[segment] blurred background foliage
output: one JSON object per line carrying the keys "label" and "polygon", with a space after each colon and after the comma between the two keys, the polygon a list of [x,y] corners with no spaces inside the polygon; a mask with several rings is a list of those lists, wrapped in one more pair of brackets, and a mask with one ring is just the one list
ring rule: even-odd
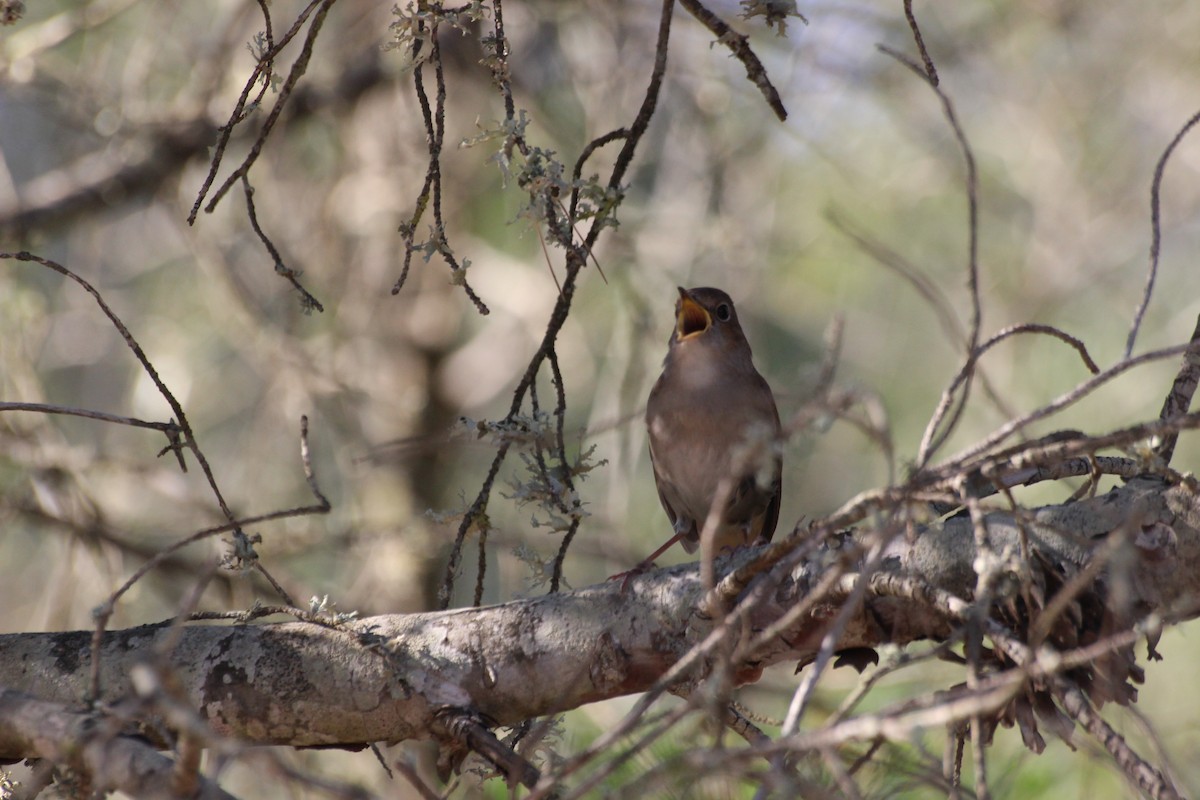
{"label": "blurred background foliage", "polygon": [[[447,83],[445,206],[449,240],[491,313],[481,317],[436,259],[417,265],[399,296],[400,234],[426,171],[426,139],[403,51],[387,50],[390,4],[344,1],[330,12],[303,83],[313,95],[287,116],[251,173],[259,221],[325,311],[307,314],[250,229],[239,190],[187,226],[215,139],[254,63],[248,45],[263,24],[255,2],[37,1],[18,24],[0,30],[0,250],[29,249],[64,264],[95,285],[127,325],[184,408],[235,512],[247,515],[310,502],[298,455],[299,416],[310,415],[314,465],[333,512],[262,527],[261,559],[297,599],[323,595],[364,615],[430,608],[456,526],[433,522],[426,510],[453,512],[474,496],[493,451],[455,420],[500,417],[547,321],[562,260],[520,214],[525,195],[496,168],[493,143],[456,147],[504,117],[474,35],[444,34]],[[683,11],[676,14],[664,95],[632,169],[618,229],[603,234],[596,255],[607,281],[589,266],[559,342],[575,445],[606,461],[580,487],[589,513],[567,559],[566,580],[579,587],[631,566],[669,534],[650,475],[640,413],[669,336],[675,286],[718,285],[731,292],[785,417],[809,398],[831,320],[846,321],[837,377],[893,435],[899,478],[962,354],[923,298],[855,241],[854,233],[897,254],[946,294],[961,322],[967,321],[965,165],[935,95],[876,44],[914,53],[901,2],[804,3],[784,35],[736,18],[737,3],[713,2],[713,10],[750,35],[791,115],[778,123],[737,62]],[[984,335],[1021,321],[1053,324],[1082,339],[1102,368],[1119,360],[1148,269],[1150,180],[1164,148],[1200,103],[1200,4],[1000,0],[915,5],[922,31],[978,161]],[[159,434],[77,418],[13,412],[0,415],[0,623],[6,631],[88,628],[92,610],[151,553],[221,518],[198,469],[182,475]],[[515,97],[530,118],[529,137],[570,164],[589,139],[633,120],[651,68],[657,3],[559,0],[505,5]],[[0,263],[0,400],[52,403],[165,421],[170,411],[117,334],[79,287],[34,264]],[[1162,260],[1137,352],[1186,341],[1200,311],[1200,143],[1187,138],[1171,158],[1162,187]],[[799,433],[787,448],[782,532],[888,480],[888,461],[862,432],[837,424]],[[1147,753],[1151,726],[1185,786],[1200,790],[1200,703],[1191,689],[1198,650],[1187,628],[1167,633],[1136,710],[1114,710],[1109,719]],[[1056,741],[1041,758],[1023,752],[1015,732],[999,732],[993,763],[1000,796],[1125,796],[1116,773]],[[1087,377],[1076,354],[1051,339],[1019,337],[988,353],[983,369],[1010,412],[1026,413]],[[501,494],[523,475],[510,457],[491,505],[487,601],[539,592],[515,546],[551,556],[560,540]],[[1177,364],[1165,362],[1137,370],[1036,429],[1099,432],[1156,417]],[[114,625],[135,625],[174,614],[194,575],[228,546],[210,539],[153,573],[118,607]],[[249,575],[227,574],[204,594],[203,607],[236,609],[273,595]],[[886,680],[873,703],[921,694],[963,679],[948,665]],[[370,755],[304,754],[293,758],[379,788],[386,782]],[[1009,418],[977,390],[944,458]],[[574,751],[629,707],[615,701],[570,714],[563,749]],[[743,694],[759,712],[781,717],[794,678],[778,669]],[[879,773],[879,796],[923,792],[899,765]],[[742,797],[746,784],[693,784],[681,773],[673,792]],[[91,183],[99,190],[85,202],[36,217],[26,214]],[[857,678],[835,672],[821,699],[832,709]],[[1062,501],[1074,487],[1055,485],[1025,492],[1029,503]],[[453,602],[469,602],[475,566],[472,546]],[[305,3],[273,0],[270,11],[282,29]],[[1174,466],[1194,472],[1200,453],[1185,435]],[[236,136],[221,176],[245,154],[250,139]],[[917,741],[940,760],[941,733]],[[647,763],[686,751],[685,736]],[[163,148],[172,133],[194,148]],[[137,181],[105,177],[140,167]]]}

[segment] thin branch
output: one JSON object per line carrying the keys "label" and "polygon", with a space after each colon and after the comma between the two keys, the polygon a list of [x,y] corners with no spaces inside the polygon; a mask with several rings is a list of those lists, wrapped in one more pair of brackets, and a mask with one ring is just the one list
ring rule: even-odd
{"label": "thin branch", "polygon": [[[987,526],[980,502],[966,491],[966,476],[955,489],[968,510],[974,536],[976,557],[973,565],[977,573],[974,597],[965,621],[966,686],[971,692],[979,692],[982,684],[982,653],[985,621],[993,601],[995,586],[1001,565],[995,557],[985,558],[985,554],[991,555],[994,551],[989,541]],[[985,716],[978,712],[969,717],[969,733],[972,752],[975,792],[979,800],[991,800],[986,767]]]}
{"label": "thin branch", "polygon": [[1074,348],[1079,354],[1086,368],[1094,375],[1100,372],[1099,368],[1091,357],[1082,341],[1052,326],[1030,323],[1011,326],[1004,329],[979,346],[974,354],[955,377],[949,386],[943,393],[939,404],[925,430],[918,452],[916,463],[920,465],[927,463],[934,447],[933,438],[948,410],[957,390],[969,377],[979,359],[988,350],[1006,339],[1018,334],[1043,334],[1059,340]]}
{"label": "thin branch", "polygon": [[834,724],[847,718],[850,712],[860,703],[879,681],[894,674],[902,669],[937,658],[945,658],[948,652],[961,641],[963,631],[960,627],[955,634],[928,651],[914,653],[908,651],[897,653],[892,662],[881,666],[868,675],[864,675],[859,684],[841,703],[835,712],[826,719],[826,724]]}
{"label": "thin branch", "polygon": [[173,412],[184,437],[187,446],[199,463],[225,517],[232,520],[234,516],[216,482],[213,472],[201,450],[181,405],[162,380],[140,346],[126,326],[107,304],[99,292],[88,282],[60,263],[23,251],[15,253],[0,253],[0,260],[7,259],[36,263],[57,272],[78,284],[92,297],[117,330]]}
{"label": "thin branch", "polygon": [[[265,144],[298,82],[306,71],[316,40],[329,10],[336,0],[313,0],[296,21],[284,39],[257,65],[229,122],[222,133],[224,139],[231,131],[233,126],[240,122],[245,98],[253,84],[268,67],[269,62],[290,40],[298,31],[309,14],[315,11],[301,50],[279,90],[277,97],[245,159],[227,178],[213,194],[204,208],[206,213],[212,213],[220,201],[233,185],[244,177],[262,153]],[[219,165],[220,141],[210,171],[189,216],[189,224],[193,223]]]}
{"label": "thin branch", "polygon": [[881,266],[894,272],[911,285],[932,311],[944,333],[954,346],[966,346],[967,335],[951,301],[938,283],[932,280],[911,262],[867,233],[855,227],[845,214],[835,207],[826,211],[825,216],[832,226]]}
{"label": "thin branch", "polygon": [[797,729],[819,679],[832,658],[836,646],[853,614],[857,612],[869,587],[870,577],[879,567],[882,562],[886,542],[891,538],[881,532],[867,559],[848,594],[841,602],[841,608],[823,636],[814,662],[807,667],[807,672],[794,693],[779,736],[784,737],[792,735]]}
{"label": "thin branch", "polygon": [[593,791],[606,779],[638,756],[644,754],[649,747],[690,713],[692,708],[685,705],[673,710],[660,719],[651,721],[643,727],[641,738],[614,756],[608,753],[608,746],[603,753],[591,748],[588,758],[575,759],[553,776],[553,780],[545,780],[526,800],[544,800],[554,796],[555,785],[572,772],[585,764],[595,756],[604,755],[607,759],[597,770],[566,796],[562,800],[577,800],[593,796]]}
{"label": "thin branch", "polygon": [[439,794],[426,784],[413,765],[403,758],[393,761],[392,766],[402,775],[406,778],[415,791],[420,795],[421,800],[443,800]]}
{"label": "thin branch", "polygon": [[272,258],[275,272],[288,280],[301,295],[302,299],[302,308],[306,310],[316,309],[319,313],[324,311],[323,305],[298,281],[300,271],[287,267],[275,245],[262,229],[258,221],[253,198],[254,190],[250,183],[247,175],[243,174],[242,181],[247,208],[248,217],[252,228]]}
{"label": "thin branch", "polygon": [[224,532],[234,533],[235,552],[234,559],[249,564],[265,577],[290,606],[294,604],[289,595],[261,565],[252,549],[254,539],[242,533],[242,528],[254,524],[299,516],[328,513],[331,506],[317,485],[309,459],[307,438],[308,430],[307,417],[301,417],[301,454],[305,475],[310,488],[319,500],[318,504],[287,509],[253,517],[232,520],[226,524],[198,531],[159,551],[144,563],[112,594],[93,613],[96,623],[92,638],[91,683],[91,697],[98,698],[100,694],[100,652],[105,628],[115,609],[117,601],[145,575],[168,559],[176,552],[194,543]]}
{"label": "thin branch", "polygon": [[[57,272],[78,284],[91,296],[118,331],[145,371],[174,412],[186,444],[196,458],[225,517],[236,528],[235,517],[218,486],[214,474],[198,444],[181,405],[164,383],[138,343],[129,330],[92,285],[61,264],[27,252],[0,253],[0,259],[11,258],[20,261],[36,263]],[[113,611],[115,600],[128,586],[95,611],[96,626],[93,637],[93,652],[91,698],[98,698],[100,693],[99,680],[100,668],[98,654],[105,627]],[[173,550],[163,553],[164,558]],[[157,563],[157,559],[151,559],[151,563]]]}
{"label": "thin branch", "polygon": [[582,522],[583,515],[578,507],[578,499],[565,449],[565,420],[567,405],[564,380],[560,368],[556,350],[551,347],[548,357],[556,393],[555,415],[557,419],[556,438],[557,450],[556,454],[560,464],[561,478],[567,493],[576,507],[568,508],[562,500],[558,502],[571,519],[569,527],[563,536],[554,564],[550,587],[551,592],[558,591],[562,579],[566,553]]}
{"label": "thin branch", "polygon": [[[1200,380],[1200,317],[1198,317],[1188,348],[1183,355],[1183,362],[1162,407],[1159,418],[1164,421],[1187,413],[1192,401],[1197,385]],[[1177,432],[1165,435],[1155,449],[1155,453],[1165,466],[1170,464],[1178,438]]]}
{"label": "thin branch", "polygon": [[577,218],[577,213],[583,167],[590,158],[599,148],[620,140],[627,139],[630,134],[628,130],[623,128],[610,131],[590,141],[582,150],[576,160],[572,174],[572,190],[567,215],[569,219],[573,220]]}
{"label": "thin branch", "polygon": [[1086,397],[1094,391],[1132,368],[1154,361],[1177,356],[1186,352],[1190,345],[1180,345],[1149,352],[1121,362],[1098,374],[1025,416],[1007,423],[975,445],[971,446],[937,468],[944,473],[954,472],[966,461],[991,449],[1006,439],[1037,421],[1048,417]]}
{"label": "thin branch", "polygon": [[1140,528],[1144,522],[1143,515],[1135,515],[1108,533],[1100,544],[1092,549],[1089,560],[1079,571],[1063,584],[1035,616],[1031,607],[1026,643],[1035,650],[1049,637],[1056,621],[1065,614],[1078,597],[1090,589],[1115,557],[1131,540],[1131,534]]}
{"label": "thin branch", "polygon": [[921,37],[919,28],[910,7],[906,7],[909,22],[926,66],[922,67],[900,53],[881,45],[878,49],[894,58],[924,80],[939,99],[946,119],[951,128],[963,157],[966,170],[966,183],[965,188],[968,207],[968,245],[967,282],[972,311],[967,339],[967,359],[962,370],[966,375],[961,396],[940,437],[931,445],[930,454],[943,444],[957,425],[968,399],[975,371],[975,356],[981,330],[982,316],[978,277],[979,221],[978,198],[978,175],[974,155],[950,98],[939,86],[936,70]]}
{"label": "thin branch", "polygon": [[923,37],[912,8],[912,0],[904,0],[904,12],[924,67],[926,78],[933,87],[939,87],[939,80],[936,68],[924,42]]}
{"label": "thin branch", "polygon": [[679,0],[684,9],[709,29],[717,38],[717,43],[724,45],[745,67],[748,79],[757,87],[772,110],[780,121],[786,121],[787,112],[777,91],[771,82],[764,67],[749,44],[749,37],[738,33],[708,8],[699,0]]}
{"label": "thin branch", "polygon": [[510,782],[520,784],[531,790],[536,787],[541,777],[539,771],[523,757],[505,745],[472,713],[459,709],[455,709],[439,715],[439,721],[445,728],[447,735],[460,742],[471,750],[483,756],[506,776]]}
{"label": "thin branch", "polygon": [[300,452],[304,474],[311,492],[319,501],[317,508],[321,509],[321,513],[328,512],[332,507],[329,501],[319,488],[316,480],[311,461],[308,437],[309,427],[309,421],[307,415],[301,415]]}
{"label": "thin branch", "polygon": [[[579,274],[586,265],[588,256],[605,226],[607,218],[597,215],[582,242],[575,242],[570,220],[558,221],[554,203],[547,202],[547,227],[557,243],[565,249],[566,269],[561,288],[540,343],[516,388],[505,421],[513,421],[519,413],[543,363],[547,360],[567,319]],[[663,0],[656,45],[654,64],[640,108],[632,124],[621,133],[600,138],[606,141],[622,139],[624,144],[617,156],[607,183],[610,190],[618,191],[637,147],[649,126],[660,92],[666,67],[674,0]],[[466,536],[483,518],[499,468],[507,456],[512,441],[505,440],[498,448],[480,490],[463,516],[458,529],[438,596],[439,608],[447,608],[456,576],[461,564],[463,544]],[[496,27],[496,53],[507,53],[502,27]],[[501,92],[511,93],[509,83],[501,81]],[[480,549],[480,569],[485,569],[484,552]],[[503,17],[499,13],[495,16],[499,22]]]}
{"label": "thin branch", "polygon": [[[442,181],[441,158],[444,141],[446,86],[439,39],[440,24],[436,16],[430,25],[422,18],[417,21],[417,33],[412,44],[412,57],[416,63],[413,72],[413,81],[425,128],[428,151],[427,169],[422,188],[417,197],[412,215],[399,227],[405,249],[401,273],[390,292],[396,296],[406,283],[413,255],[418,249],[416,237],[420,221],[432,202],[433,224],[425,246],[427,258],[436,251],[451,269],[453,283],[460,285],[481,315],[488,315],[491,311],[469,284],[466,276],[467,262],[458,260],[449,244],[442,208]],[[432,65],[436,90],[432,108],[425,85],[425,65]],[[498,30],[502,31],[502,12],[499,3],[494,2]],[[454,14],[457,10],[437,8],[438,14]],[[420,53],[428,39],[429,53],[426,57]],[[498,43],[497,50],[505,49]]]}
{"label": "thin branch", "polygon": [[765,752],[809,752],[854,741],[873,741],[879,738],[907,741],[915,730],[944,727],[972,716],[992,714],[1009,702],[1024,682],[1024,677],[1013,669],[999,674],[982,683],[978,693],[965,690],[933,694],[907,701],[896,708],[848,719],[833,725],[777,739]]}
{"label": "thin branch", "polygon": [[125,416],[106,413],[93,410],[39,403],[7,402],[0,402],[0,412],[9,411],[29,411],[47,414],[53,414],[77,416],[107,422],[161,431],[172,435],[179,430],[179,426],[173,422],[153,422]]}
{"label": "thin branch", "polygon": [[[14,508],[17,513],[48,529],[60,528],[80,542],[88,546],[106,545],[116,549],[122,555],[138,561],[153,558],[158,551],[153,545],[120,535],[96,514],[90,514],[87,519],[79,520],[54,514],[34,502],[18,502]],[[173,557],[159,563],[169,580],[187,580],[195,577],[203,568],[199,563],[182,557]],[[222,575],[217,578],[227,595],[232,589],[232,582],[228,576]]]}
{"label": "thin branch", "polygon": [[[259,4],[264,16],[266,50],[261,54],[236,103],[227,122],[219,128],[219,134],[210,163],[210,167],[187,219],[190,226],[194,223],[201,205],[213,182],[223,160],[224,154],[234,130],[247,119],[251,110],[256,110],[269,87],[274,73],[274,60],[279,53],[294,37],[322,0],[313,0],[299,15],[280,43],[274,43],[273,26],[268,7],[264,1],[260,0]],[[256,84],[262,84],[253,102],[248,99]]]}
{"label": "thin branch", "polygon": [[[940,285],[932,280],[917,267],[898,253],[864,232],[853,227],[843,214],[836,209],[832,209],[825,215],[832,225],[880,265],[894,272],[910,284],[933,312],[952,347],[963,346],[964,352],[969,345],[968,336],[951,303]],[[982,369],[976,366],[976,374],[986,395],[1002,416],[1011,417],[1016,413],[999,393]]]}
{"label": "thin branch", "polygon": [[42,233],[64,228],[82,215],[107,206],[106,200],[115,191],[128,198],[138,197],[152,192],[181,171],[188,162],[205,152],[213,141],[213,124],[206,116],[185,120],[164,122],[144,128],[148,134],[128,159],[117,160],[112,157],[113,146],[109,141],[100,149],[43,174],[22,186],[20,202],[0,208],[0,239],[25,242],[33,232]]}
{"label": "thin branch", "polygon": [[[615,725],[610,728],[587,748],[572,758],[556,772],[556,778],[568,776],[607,752],[617,742],[634,731],[652,705],[699,666],[728,638],[729,631],[744,623],[748,616],[767,595],[768,582],[761,582],[728,613],[720,624],[715,626],[704,639],[693,646],[673,663],[670,668],[655,681],[654,685],[640,696],[632,709]],[[663,733],[682,718],[691,706],[671,712],[667,725],[643,737],[643,742],[649,742]],[[812,597],[814,602],[819,598],[813,593],[805,597]],[[583,786],[593,786],[592,781]],[[709,605],[707,600],[702,606]]]}
{"label": "thin branch", "polygon": [[[59,168],[51,170],[23,185],[21,204],[0,207],[0,240],[22,241],[33,232],[43,233],[64,228],[85,214],[107,206],[114,192],[128,199],[151,194],[180,173],[186,165],[212,148],[215,134],[222,127],[204,114],[185,119],[167,119],[140,127],[136,150],[128,159],[114,160],[112,153],[123,149],[107,141],[101,148]],[[302,85],[294,94],[287,120],[310,117],[322,111],[344,109],[391,77],[382,70],[379,52],[369,49],[347,66],[328,90]],[[240,125],[230,140],[243,138],[237,132],[245,128]]]}
{"label": "thin branch", "polygon": [[1168,159],[1189,131],[1200,122],[1200,112],[1195,112],[1180,129],[1164,151],[1156,164],[1151,190],[1151,215],[1152,237],[1150,252],[1150,263],[1142,298],[1136,310],[1130,331],[1127,337],[1124,359],[1130,358],[1146,311],[1150,302],[1157,275],[1159,261],[1161,238],[1160,199],[1161,185]]}
{"label": "thin branch", "polygon": [[[637,147],[648,128],[656,108],[666,70],[674,3],[669,0],[663,0],[655,49],[655,59],[642,103],[634,120],[623,135],[624,143],[618,154],[608,181],[608,188],[618,190],[631,163]],[[595,218],[584,243],[586,251],[592,250],[603,227],[603,218]]]}
{"label": "thin branch", "polygon": [[1124,738],[1106,723],[1077,686],[1060,679],[1053,684],[1054,695],[1065,711],[1073,717],[1109,754],[1131,782],[1141,791],[1155,800],[1178,800],[1182,797],[1164,774],[1140,757],[1128,744]]}

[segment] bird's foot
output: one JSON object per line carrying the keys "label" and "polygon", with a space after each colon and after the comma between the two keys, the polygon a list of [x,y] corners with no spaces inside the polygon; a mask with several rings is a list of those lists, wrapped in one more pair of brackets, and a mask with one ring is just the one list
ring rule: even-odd
{"label": "bird's foot", "polygon": [[653,561],[646,560],[629,570],[617,573],[608,577],[607,581],[622,579],[621,590],[622,595],[626,592],[630,581],[636,577],[656,567]]}

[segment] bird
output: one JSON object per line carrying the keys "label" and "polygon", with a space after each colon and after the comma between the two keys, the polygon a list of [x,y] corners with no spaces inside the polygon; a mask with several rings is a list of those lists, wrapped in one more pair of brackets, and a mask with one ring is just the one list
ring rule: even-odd
{"label": "bird", "polygon": [[679,289],[675,309],[675,322],[661,374],[649,394],[645,416],[652,467],[659,498],[673,528],[673,536],[642,563],[647,566],[678,541],[689,554],[697,551],[709,512],[720,493],[725,497],[713,538],[713,553],[743,545],[771,541],[780,513],[782,459],[777,446],[783,432],[771,387],[753,365],[751,348],[740,325],[733,302],[726,292],[710,287]]}

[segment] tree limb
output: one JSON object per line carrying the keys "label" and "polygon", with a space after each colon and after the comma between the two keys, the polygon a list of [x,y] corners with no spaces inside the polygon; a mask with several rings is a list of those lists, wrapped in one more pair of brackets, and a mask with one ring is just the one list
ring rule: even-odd
{"label": "tree limb", "polygon": [[[101,651],[101,683],[109,700],[131,694],[129,671],[167,636],[179,636],[168,660],[185,695],[215,732],[259,744],[351,747],[435,736],[447,714],[462,711],[492,726],[509,725],[603,699],[648,691],[715,625],[702,611],[705,592],[695,564],[657,570],[634,579],[624,592],[617,582],[494,606],[405,615],[389,615],[336,624],[190,625],[174,632],[164,623],[106,633]],[[1128,532],[1129,545],[1087,592],[1103,599],[1105,581],[1118,569],[1133,591],[1138,613],[1170,620],[1196,616],[1200,574],[1185,565],[1200,563],[1200,505],[1186,487],[1139,479],[1102,497],[1038,510],[1025,522],[1000,511],[985,516],[988,540],[995,552],[1016,552],[1022,525],[1036,559],[1070,575],[1088,563],[1096,546],[1118,528]],[[967,599],[975,585],[976,543],[970,520],[960,516],[911,540],[893,541],[860,606],[850,616],[838,642],[838,650],[951,637],[957,624],[928,593]],[[0,682],[51,703],[73,703],[86,694],[90,665],[90,632],[12,634],[0,636]],[[784,661],[809,662],[841,608],[839,592],[833,592],[811,612],[732,665],[735,684],[756,680],[763,666]],[[776,583],[742,619],[753,630],[761,630],[802,600],[847,545],[826,545],[788,575],[763,575]],[[0,758],[34,755],[10,731],[11,723],[0,714]],[[1113,620],[1086,615],[1074,620],[1077,643],[1092,642]],[[715,666],[704,658],[681,681],[686,684],[700,683]],[[755,557],[754,550],[742,550],[719,564],[724,572]],[[848,574],[840,583],[842,591],[858,577]],[[28,664],[48,665],[35,673]]]}
{"label": "tree limb", "polygon": [[[175,762],[155,750],[147,740],[122,733],[109,724],[109,720],[98,714],[71,710],[65,705],[73,701],[49,702],[12,689],[0,687],[0,752],[47,759],[70,766],[87,774],[93,790],[102,791],[120,790],[131,796],[153,800],[173,800],[181,796],[174,783]],[[202,800],[234,800],[232,796],[210,781],[197,777],[193,797]]]}

